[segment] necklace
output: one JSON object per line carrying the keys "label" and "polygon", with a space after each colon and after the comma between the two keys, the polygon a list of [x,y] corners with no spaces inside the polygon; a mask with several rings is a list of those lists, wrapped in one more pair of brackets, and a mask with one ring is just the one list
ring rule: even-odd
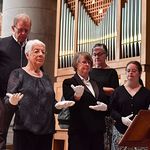
{"label": "necklace", "polygon": [[43,72],[40,70],[31,70],[31,69],[27,67],[23,67],[23,68],[26,72],[32,76],[37,77],[42,77],[43,76]]}

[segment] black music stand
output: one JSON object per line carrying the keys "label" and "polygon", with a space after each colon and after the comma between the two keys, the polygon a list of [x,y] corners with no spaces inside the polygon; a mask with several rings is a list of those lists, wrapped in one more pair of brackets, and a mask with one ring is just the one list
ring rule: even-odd
{"label": "black music stand", "polygon": [[150,110],[140,110],[138,114],[134,119],[132,123],[125,133],[120,142],[119,141],[119,146],[136,147],[148,147],[149,150],[150,150]]}

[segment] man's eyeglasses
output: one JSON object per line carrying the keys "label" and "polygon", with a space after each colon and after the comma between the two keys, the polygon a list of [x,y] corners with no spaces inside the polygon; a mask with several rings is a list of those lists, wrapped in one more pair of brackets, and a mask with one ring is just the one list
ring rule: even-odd
{"label": "man's eyeglasses", "polygon": [[15,26],[14,27],[17,31],[19,33],[23,33],[23,32],[27,34],[28,32],[29,34],[29,30],[28,29],[18,28]]}

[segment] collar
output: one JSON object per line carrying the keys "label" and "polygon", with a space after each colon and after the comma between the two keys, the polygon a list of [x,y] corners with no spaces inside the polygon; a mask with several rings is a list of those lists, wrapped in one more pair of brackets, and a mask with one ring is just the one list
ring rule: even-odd
{"label": "collar", "polygon": [[101,66],[94,66],[93,68],[106,69],[110,69],[110,66],[106,65],[106,66],[102,68]]}
{"label": "collar", "polygon": [[22,46],[20,47],[24,47],[26,45],[27,41],[27,38],[22,44],[19,42],[18,41],[15,37],[16,36],[12,35],[15,41],[20,45]]}
{"label": "collar", "polygon": [[87,82],[91,81],[90,80],[90,79],[89,75],[87,80],[82,77],[82,76],[78,74],[78,75],[82,81]]}

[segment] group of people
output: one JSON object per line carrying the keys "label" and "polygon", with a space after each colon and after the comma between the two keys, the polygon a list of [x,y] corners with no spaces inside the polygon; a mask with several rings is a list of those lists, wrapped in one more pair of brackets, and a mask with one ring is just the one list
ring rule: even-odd
{"label": "group of people", "polygon": [[92,50],[92,56],[86,52],[79,52],[75,54],[73,62],[73,67],[76,73],[72,78],[66,79],[63,82],[63,96],[67,99],[75,101],[75,105],[69,108],[70,112],[70,122],[68,132],[69,137],[68,140],[69,146],[68,150],[120,150],[124,149],[129,150],[135,149],[139,150],[143,150],[148,149],[145,147],[134,147],[130,148],[126,147],[120,147],[119,142],[121,138],[127,129],[131,124],[133,119],[138,113],[141,110],[148,110],[150,103],[150,90],[144,87],[141,78],[142,69],[141,64],[137,61],[130,61],[126,66],[126,80],[124,84],[119,86],[117,72],[106,64],[107,50],[106,45],[102,44],[96,44]]}
{"label": "group of people", "polygon": [[6,150],[6,141],[8,129],[13,116],[15,114],[13,129],[14,130],[13,141],[14,150],[34,150],[38,149],[43,150],[51,150],[53,135],[55,132],[55,122],[54,113],[59,113],[62,108],[69,108],[70,113],[70,117],[68,133],[68,150],[119,150],[118,142],[132,122],[132,120],[141,109],[148,109],[150,102],[150,91],[141,84],[141,78],[142,68],[140,63],[136,61],[129,62],[126,67],[126,72],[127,80],[123,85],[119,86],[118,76],[116,70],[111,68],[106,64],[106,60],[108,52],[105,44],[96,44],[92,50],[92,54],[85,52],[79,52],[75,54],[72,65],[75,71],[74,77],[63,80],[62,90],[64,98],[69,101],[56,102],[55,97],[55,93],[49,77],[43,70],[43,66],[46,55],[46,45],[41,41],[37,39],[29,40],[28,36],[30,32],[32,23],[30,17],[26,14],[20,14],[14,17],[12,28],[12,34],[10,37],[2,38],[0,41],[0,54],[1,58],[0,63],[0,142],[0,150]]}
{"label": "group of people", "polygon": [[0,64],[0,123],[0,150],[6,150],[6,140],[9,126],[13,116],[15,112],[15,116],[13,126],[14,133],[13,136],[13,150],[35,150],[39,149],[44,150],[51,150],[52,145],[52,141],[53,135],[55,131],[55,124],[54,113],[59,113],[60,109],[68,107],[73,105],[72,101],[66,102],[57,102],[55,99],[55,95],[52,84],[49,77],[44,72],[42,67],[44,63],[46,55],[46,45],[41,41],[37,39],[31,40],[27,39],[31,29],[31,18],[25,13],[16,15],[13,21],[12,28],[12,35],[8,37],[0,39],[0,57],[1,55]]}

